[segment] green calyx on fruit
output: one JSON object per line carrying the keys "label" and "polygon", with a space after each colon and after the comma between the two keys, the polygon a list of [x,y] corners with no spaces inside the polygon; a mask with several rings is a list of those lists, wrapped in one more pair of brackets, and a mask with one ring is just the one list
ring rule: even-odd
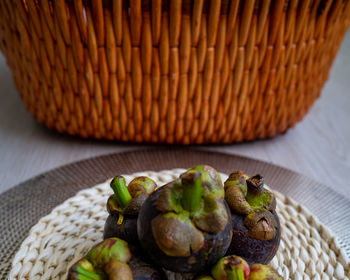
{"label": "green calyx on fruit", "polygon": [[166,254],[170,256],[181,256],[185,257],[190,256],[191,252],[197,252],[203,245],[204,241],[204,237],[201,231],[196,228],[191,221],[188,215],[182,214],[177,214],[170,212],[163,214],[158,216],[152,220],[152,229],[153,235],[159,248]]}
{"label": "green calyx on fruit", "polygon": [[226,256],[218,261],[217,263],[212,269],[211,273],[215,280],[244,280],[248,279],[250,271],[250,269],[248,263],[242,258],[237,256]]}
{"label": "green calyx on fruit", "polygon": [[246,197],[247,202],[251,205],[254,210],[275,210],[276,206],[276,200],[273,194],[262,186],[264,186],[264,178],[260,175],[258,174],[246,180],[247,184],[248,191]]}
{"label": "green calyx on fruit", "polygon": [[276,229],[278,225],[274,217],[271,212],[260,210],[262,211],[257,210],[259,211],[252,212],[244,217],[244,224],[248,229],[248,236],[249,236],[256,239],[263,240],[270,240],[274,238],[276,233]]}
{"label": "green calyx on fruit", "polygon": [[185,174],[199,172],[201,175],[201,181],[204,188],[203,189],[204,194],[206,194],[210,193],[215,195],[218,197],[224,198],[224,190],[220,174],[212,167],[207,165],[198,165],[186,171]]}
{"label": "green calyx on fruit", "polygon": [[226,201],[232,210],[238,213],[243,214],[249,214],[253,210],[252,206],[248,203],[246,199],[247,193],[247,185],[245,176],[240,170],[231,174],[224,184],[225,192],[225,197]]}
{"label": "green calyx on fruit", "polygon": [[125,179],[123,176],[117,176],[112,179],[110,186],[113,190],[114,194],[110,196],[107,202],[107,209],[110,214],[122,214],[137,215],[144,201],[147,199],[148,195],[154,191],[156,187],[156,183],[151,179],[143,176],[137,177],[130,182],[127,187]]}
{"label": "green calyx on fruit", "polygon": [[254,264],[250,266],[250,273],[249,280],[283,280],[283,277],[280,276],[276,270],[271,267],[267,265],[259,264]]}
{"label": "green calyx on fruit", "polygon": [[149,195],[150,194],[155,190],[157,186],[155,182],[151,179],[148,177],[142,176],[134,178],[130,183],[129,182],[128,189],[130,193],[133,198],[138,196],[141,193],[145,193]]}
{"label": "green calyx on fruit", "polygon": [[204,233],[216,234],[224,230],[228,222],[228,214],[223,201],[223,187],[218,174],[213,168],[201,165],[188,170],[180,176],[180,178],[162,187],[158,198],[154,204],[157,210],[162,213],[152,220],[152,232],[158,246],[163,252],[169,256],[185,257],[191,255],[191,252],[196,252],[201,249],[204,243]]}
{"label": "green calyx on fruit", "polygon": [[274,238],[276,234],[277,223],[270,211],[274,211],[276,207],[276,201],[273,194],[263,187],[264,185],[264,178],[260,175],[256,175],[250,178],[240,170],[232,173],[224,184],[225,190],[225,198],[232,211],[238,214],[245,215],[244,223],[248,230],[248,235],[253,238],[261,240],[270,240]]}
{"label": "green calyx on fruit", "polygon": [[220,259],[212,269],[211,273],[215,280],[283,280],[276,270],[271,267],[267,265],[259,264],[252,264],[250,267],[247,262],[242,258],[234,255],[230,255]]}
{"label": "green calyx on fruit", "polygon": [[124,240],[117,238],[109,238],[98,244],[89,251],[85,258],[91,262],[94,267],[102,268],[110,259],[115,259],[123,262],[127,262],[131,259],[131,254],[128,245]]}
{"label": "green calyx on fruit", "polygon": [[86,256],[71,267],[68,275],[68,279],[73,280],[92,280],[115,279],[132,280],[132,273],[127,263],[131,259],[131,254],[127,243],[119,238],[109,238],[93,247]]}

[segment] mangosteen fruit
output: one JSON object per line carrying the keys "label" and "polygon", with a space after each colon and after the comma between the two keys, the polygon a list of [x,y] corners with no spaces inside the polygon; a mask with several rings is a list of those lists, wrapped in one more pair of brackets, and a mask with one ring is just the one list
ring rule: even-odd
{"label": "mangosteen fruit", "polygon": [[155,268],[150,264],[146,262],[140,257],[139,252],[136,248],[130,248],[127,242],[118,238],[109,238],[98,244],[91,249],[86,256],[73,265],[69,270],[67,280],[107,280],[105,279],[113,280],[159,280],[164,279],[163,272]]}
{"label": "mangosteen fruit", "polygon": [[278,249],[280,241],[280,225],[276,209],[276,200],[273,194],[264,187],[264,178],[260,175],[256,175],[250,178],[240,170],[232,173],[224,184],[225,192],[225,199],[231,209],[232,229],[233,233],[231,243],[226,255],[237,255],[243,257],[249,264],[258,263],[265,264],[269,263],[276,253]]}
{"label": "mangosteen fruit", "polygon": [[276,270],[271,267],[267,265],[259,264],[254,264],[250,265],[242,258],[238,256],[233,255],[229,255],[219,260],[211,270],[211,274],[215,280],[283,280]]}
{"label": "mangosteen fruit", "polygon": [[184,273],[193,273],[201,271],[207,266],[211,266],[224,255],[231,241],[231,220],[230,211],[224,199],[224,190],[220,176],[216,170],[206,165],[200,165],[188,170],[177,179],[161,187],[150,195],[141,208],[137,222],[137,229],[139,240],[144,250],[156,264],[170,271]]}
{"label": "mangosteen fruit", "polygon": [[283,277],[279,275],[277,271],[271,267],[267,265],[259,264],[254,264],[250,266],[250,273],[249,280],[283,280]]}
{"label": "mangosteen fruit", "polygon": [[250,269],[248,263],[242,258],[237,256],[231,255],[223,258],[219,260],[215,266],[212,269],[211,273],[215,280],[245,280],[249,279]]}
{"label": "mangosteen fruit", "polygon": [[119,237],[133,244],[138,244],[137,227],[137,216],[142,205],[149,195],[151,193],[155,190],[156,184],[152,179],[143,176],[137,177],[130,182],[128,186],[126,184],[125,178],[121,176],[116,176],[111,182],[110,186],[113,190],[114,194],[110,196],[107,202],[107,210],[109,214],[104,227],[104,239],[112,237]]}

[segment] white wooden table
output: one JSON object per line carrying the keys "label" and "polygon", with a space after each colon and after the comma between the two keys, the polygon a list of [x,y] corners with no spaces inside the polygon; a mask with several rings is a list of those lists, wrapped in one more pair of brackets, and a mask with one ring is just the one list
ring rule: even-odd
{"label": "white wooden table", "polygon": [[[350,30],[344,41],[331,72],[329,80],[323,90],[321,98],[317,101],[303,121],[283,135],[278,136],[272,139],[241,144],[201,146],[198,148],[242,155],[266,161],[297,171],[329,186],[350,199],[350,65]],[[149,147],[151,145],[119,144],[103,141],[87,140],[61,135],[46,129],[33,120],[26,110],[14,86],[11,74],[3,58],[0,53],[0,193],[19,183],[43,172],[67,163],[99,155]]]}

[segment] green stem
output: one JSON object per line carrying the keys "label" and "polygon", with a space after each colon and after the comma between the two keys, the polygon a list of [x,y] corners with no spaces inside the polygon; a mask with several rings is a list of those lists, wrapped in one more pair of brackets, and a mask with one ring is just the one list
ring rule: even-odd
{"label": "green stem", "polygon": [[125,178],[121,176],[115,176],[110,185],[113,190],[116,197],[117,202],[119,207],[123,209],[124,208],[127,206],[132,199],[132,198],[128,190],[126,183]]}
{"label": "green stem", "polygon": [[201,202],[202,189],[201,178],[200,174],[196,174],[193,178],[192,182],[185,182],[188,180],[183,180],[183,194],[181,202],[183,207],[186,211],[192,212],[197,211],[199,207]]}
{"label": "green stem", "polygon": [[87,270],[84,268],[80,266],[79,266],[77,270],[78,274],[78,279],[81,280],[103,280],[103,277],[99,274],[95,272]]}
{"label": "green stem", "polygon": [[228,278],[226,279],[231,280],[242,280],[246,279],[244,277],[244,273],[242,269],[236,268],[238,269],[229,270],[225,270],[226,273]]}

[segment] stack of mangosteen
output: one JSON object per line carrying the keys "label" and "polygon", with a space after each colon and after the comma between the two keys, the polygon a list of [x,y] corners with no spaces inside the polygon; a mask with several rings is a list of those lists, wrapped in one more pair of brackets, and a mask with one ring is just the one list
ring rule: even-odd
{"label": "stack of mangosteen", "polygon": [[[266,266],[274,256],[278,248],[280,240],[280,225],[276,210],[276,200],[272,193],[264,188],[264,181],[261,175],[249,176],[240,171],[233,172],[223,185],[219,173],[212,167],[205,165],[198,165],[188,170],[173,181],[159,188],[152,179],[145,177],[137,177],[128,184],[122,176],[115,177],[110,184],[114,194],[109,197],[107,204],[109,215],[104,228],[104,241],[97,257],[90,253],[84,259],[88,259],[90,264],[81,268],[82,260],[74,265],[69,272],[68,279],[167,279],[172,277],[172,272],[181,273],[185,279],[214,279],[218,280],[251,279],[283,279],[271,268]],[[117,259],[114,264],[115,255],[110,244],[115,244],[117,240],[124,245],[120,247],[124,253],[129,250],[134,257],[124,257],[123,262]],[[90,277],[86,270],[93,271],[94,276]],[[126,262],[133,259],[132,265]],[[101,257],[103,261],[95,261]]]}

